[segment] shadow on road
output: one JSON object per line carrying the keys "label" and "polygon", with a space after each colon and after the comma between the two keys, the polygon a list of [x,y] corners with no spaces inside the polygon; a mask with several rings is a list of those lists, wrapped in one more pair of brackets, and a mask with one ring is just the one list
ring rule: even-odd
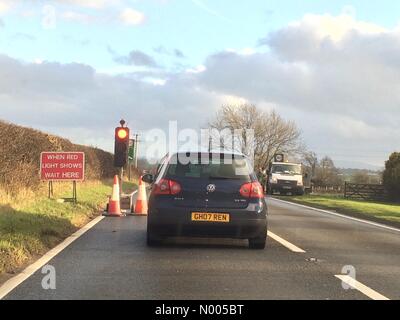
{"label": "shadow on road", "polygon": [[221,249],[244,250],[248,250],[248,240],[223,239],[217,239],[209,238],[205,239],[201,238],[168,238],[157,248],[171,248],[194,249],[203,249],[207,250],[212,249]]}

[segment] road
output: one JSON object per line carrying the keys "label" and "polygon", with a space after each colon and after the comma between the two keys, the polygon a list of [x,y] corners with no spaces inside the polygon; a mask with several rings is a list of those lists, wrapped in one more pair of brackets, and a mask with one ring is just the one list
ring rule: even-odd
{"label": "road", "polygon": [[[161,248],[147,248],[146,243],[146,217],[105,218],[48,262],[56,269],[56,290],[44,290],[41,285],[43,276],[40,269],[8,294],[4,299],[192,299],[302,299],[355,299],[359,300],[378,298],[400,299],[400,232],[300,207],[269,198],[269,228],[271,232],[266,250],[254,251],[247,249],[247,241],[237,240],[171,239]],[[340,279],[334,276],[340,275],[344,266],[353,266],[356,273],[355,289],[345,290]]]}

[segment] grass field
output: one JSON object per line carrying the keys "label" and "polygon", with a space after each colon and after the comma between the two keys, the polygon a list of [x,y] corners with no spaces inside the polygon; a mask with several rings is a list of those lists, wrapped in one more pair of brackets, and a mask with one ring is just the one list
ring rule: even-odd
{"label": "grass field", "polygon": [[345,199],[342,195],[304,195],[306,196],[290,197],[276,197],[280,199],[310,206],[318,208],[331,210],[340,213],[362,215],[384,220],[398,222],[400,223],[400,204],[383,203],[364,201],[358,201]]}
{"label": "grass field", "polygon": [[[29,191],[21,192],[16,198],[10,198],[0,191],[0,275],[4,273],[12,273],[20,267],[34,258],[43,254],[69,236],[96,216],[101,208],[105,207],[108,195],[112,193],[112,181],[94,182],[77,183],[78,204],[68,203],[61,203],[55,200],[47,199],[47,190],[45,185],[35,193]],[[66,183],[54,183],[55,198],[72,197],[72,184]],[[136,183],[124,183],[124,192],[132,192],[136,187]]]}

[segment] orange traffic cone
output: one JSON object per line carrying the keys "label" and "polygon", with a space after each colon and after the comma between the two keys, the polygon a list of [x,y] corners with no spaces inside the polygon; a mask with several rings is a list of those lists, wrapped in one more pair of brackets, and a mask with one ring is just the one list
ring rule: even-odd
{"label": "orange traffic cone", "polygon": [[145,183],[142,181],[142,177],[140,177],[139,182],[138,193],[134,212],[136,216],[137,215],[147,215],[148,213],[148,206]]}
{"label": "orange traffic cone", "polygon": [[108,210],[107,216],[119,217],[122,216],[120,204],[120,196],[119,179],[117,175],[114,178],[113,191],[112,196],[109,201]]}

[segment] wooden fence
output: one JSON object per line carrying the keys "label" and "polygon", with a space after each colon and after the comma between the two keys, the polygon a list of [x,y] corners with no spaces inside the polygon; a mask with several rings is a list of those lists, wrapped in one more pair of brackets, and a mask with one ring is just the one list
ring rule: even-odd
{"label": "wooden fence", "polygon": [[331,194],[342,194],[344,189],[344,186],[315,186],[315,185],[311,187],[312,193]]}
{"label": "wooden fence", "polygon": [[346,199],[370,200],[383,201],[387,199],[387,194],[385,189],[383,185],[371,184],[355,184],[346,182],[344,188],[344,195]]}

